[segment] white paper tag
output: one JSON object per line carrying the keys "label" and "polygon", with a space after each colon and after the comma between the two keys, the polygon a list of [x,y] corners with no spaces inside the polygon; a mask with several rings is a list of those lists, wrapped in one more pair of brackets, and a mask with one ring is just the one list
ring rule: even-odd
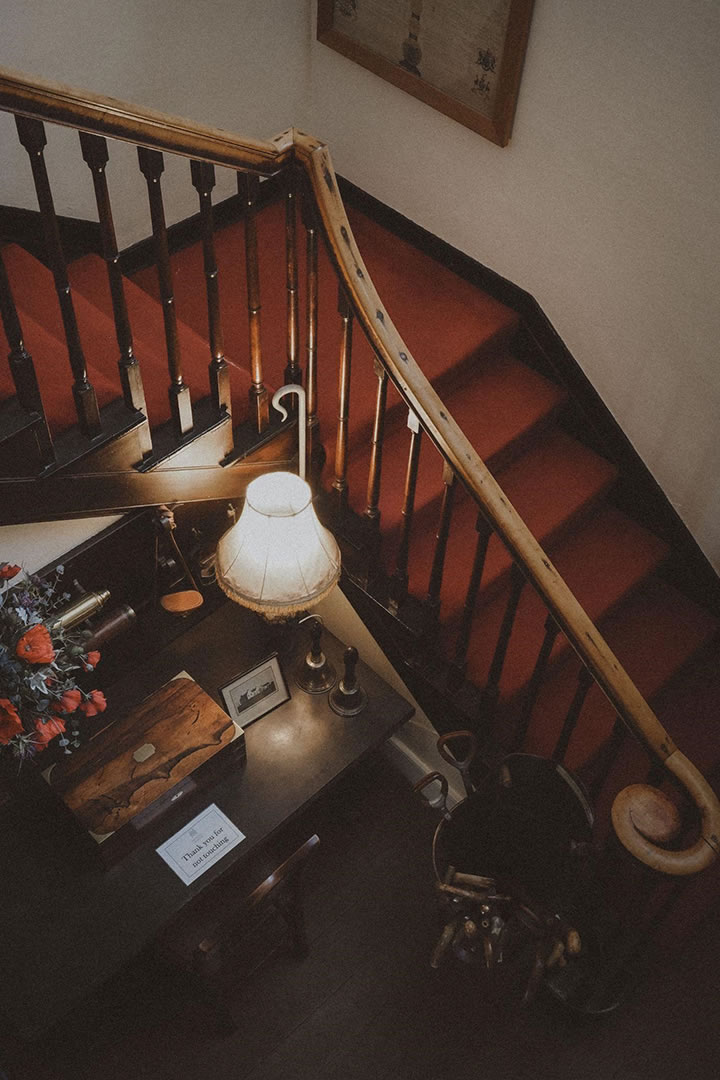
{"label": "white paper tag", "polygon": [[189,885],[244,839],[244,835],[215,804],[211,804],[173,836],[155,850],[185,884]]}

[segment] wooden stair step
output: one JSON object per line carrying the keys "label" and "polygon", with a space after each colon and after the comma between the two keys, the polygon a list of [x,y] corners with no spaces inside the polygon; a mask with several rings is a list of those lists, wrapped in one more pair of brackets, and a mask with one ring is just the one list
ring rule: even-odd
{"label": "wooden stair step", "polygon": [[[449,393],[446,403],[452,416],[469,437],[478,453],[489,464],[507,460],[542,423],[548,422],[566,399],[565,391],[508,354],[497,354],[483,360],[477,365],[473,379]],[[384,521],[390,524],[397,521],[402,503],[410,440],[406,407],[400,404],[399,395],[390,387],[388,398],[390,408],[397,402],[395,416],[388,416],[384,441],[380,508]],[[363,512],[369,464],[368,439],[360,440],[356,429],[351,433],[348,476],[351,504],[358,512]],[[417,504],[421,505],[437,494],[442,474],[442,460],[429,440],[425,437],[420,458],[417,485]],[[326,475],[331,479],[334,465],[334,443],[330,440]]]}
{"label": "wooden stair step", "polygon": [[[26,312],[21,310],[20,318],[26,350],[32,357],[49,427],[54,437],[78,423],[72,392],[72,374],[69,363],[67,347]],[[118,397],[117,382],[110,379],[92,363],[87,363],[88,376],[95,389],[99,406],[102,407]],[[1,364],[0,369],[0,400],[8,400],[16,393],[8,364]],[[0,322],[0,351],[5,357],[10,349]]]}
{"label": "wooden stair step", "polygon": [[[612,505],[600,506],[589,518],[548,552],[555,566],[594,623],[603,618],[659,568],[669,552],[668,545]],[[530,678],[545,635],[547,608],[534,589],[527,584],[522,594],[507,651],[500,684],[500,699],[511,699],[525,688]],[[508,599],[507,586],[491,602],[476,609],[468,658],[467,676],[480,687],[485,686]],[[450,656],[461,610],[450,612],[443,635]],[[551,666],[566,655],[570,647],[565,636],[559,633],[550,658]]]}
{"label": "wooden stair step", "polygon": [[42,438],[42,421],[36,412],[29,413],[21,407],[16,397],[0,398],[0,477],[27,477],[36,475],[42,468],[38,438]]}
{"label": "wooden stair step", "polygon": [[[716,617],[658,578],[649,582],[600,625],[601,632],[646,699],[651,701],[702,647],[708,644],[718,631],[719,625]],[[577,686],[579,662],[574,655],[569,655],[557,667],[546,681],[537,700],[528,736],[528,752],[548,755],[552,753]],[[609,737],[615,721],[615,712],[598,687],[594,684],[588,693],[579,721],[569,744],[566,762],[570,768],[577,769],[590,760]]]}
{"label": "wooden stair step", "polygon": [[[146,380],[145,391],[150,416],[153,425],[169,418],[166,382],[165,339],[163,313],[159,302],[127,277],[124,281],[125,296],[134,340],[135,352],[144,371],[146,358],[153,358],[152,377]],[[210,356],[206,324],[203,336],[178,319],[178,336],[184,376],[190,387],[194,401],[209,394],[208,367]],[[113,314],[111,297],[105,263],[99,256],[91,254],[71,263],[68,269],[70,279],[75,295],[81,295],[111,320]],[[233,418],[235,425],[245,419],[248,412],[248,394],[251,384],[250,373],[226,356],[230,366]],[[203,295],[204,278],[200,277],[199,290]]]}
{"label": "wooden stair step", "polygon": [[[609,490],[617,474],[615,466],[558,429],[552,428],[540,435],[533,446],[512,463],[497,473],[497,479],[509,499],[540,543],[546,546],[559,537],[578,516],[587,511]],[[475,527],[477,512],[474,502],[460,493],[455,509],[447,550],[442,592],[442,612],[457,612],[464,603],[475,550]],[[438,503],[436,499],[417,508],[410,551],[410,591],[417,596],[426,595],[434,551]],[[512,563],[511,557],[496,535],[489,542],[479,602],[486,602],[506,578]],[[386,569],[392,572],[399,538],[399,526],[393,522],[384,534],[383,550]]]}

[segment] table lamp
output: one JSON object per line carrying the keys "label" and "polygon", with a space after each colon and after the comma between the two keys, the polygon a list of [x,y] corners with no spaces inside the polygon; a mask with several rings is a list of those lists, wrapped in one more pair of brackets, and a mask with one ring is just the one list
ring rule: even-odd
{"label": "table lamp", "polygon": [[306,463],[306,402],[303,387],[290,383],[276,391],[271,403],[286,419],[288,414],[280,399],[290,394],[297,397],[299,451],[299,475],[281,471],[264,474],[251,482],[247,488],[244,506],[239,519],[219,540],[216,556],[216,575],[218,583],[229,598],[273,620],[286,620],[317,603],[330,593],[340,577],[340,552],[334,537],[319,521],[312,504],[312,491],[305,479]]}
{"label": "table lamp", "polygon": [[247,487],[245,503],[239,519],[219,540],[216,558],[217,583],[230,599],[272,619],[288,618],[319,602],[330,593],[340,576],[340,553],[334,537],[319,521],[314,511],[310,486],[299,476],[286,472],[273,472],[257,477]]}

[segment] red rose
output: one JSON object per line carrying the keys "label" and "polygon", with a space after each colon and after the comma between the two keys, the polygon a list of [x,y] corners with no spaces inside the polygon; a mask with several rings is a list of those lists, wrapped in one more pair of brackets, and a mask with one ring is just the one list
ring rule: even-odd
{"label": "red rose", "polygon": [[79,705],[79,709],[87,716],[93,716],[104,711],[107,704],[104,694],[98,690],[92,690],[88,696],[88,699]]}
{"label": "red rose", "polygon": [[13,737],[23,731],[22,723],[15,707],[8,699],[0,698],[0,744],[7,745]]}
{"label": "red rose", "polygon": [[30,628],[20,639],[16,647],[16,655],[21,659],[33,664],[44,664],[51,663],[55,658],[55,653],[53,649],[49,632],[45,626],[40,623]]}
{"label": "red rose", "polygon": [[101,653],[98,650],[88,652],[86,656],[82,661],[85,671],[93,670],[96,667],[100,660]]}
{"label": "red rose", "polygon": [[57,714],[62,713],[72,713],[77,709],[82,700],[82,694],[80,690],[75,689],[71,689],[63,692],[59,700],[53,703],[51,707],[53,713]]}
{"label": "red rose", "polygon": [[37,750],[45,749],[49,742],[57,736],[65,732],[65,723],[60,717],[55,717],[45,721],[38,719],[35,722],[36,733],[34,739],[34,744]]}
{"label": "red rose", "polygon": [[0,579],[7,580],[12,578],[20,572],[21,567],[16,565],[12,565],[8,563],[0,564]]}

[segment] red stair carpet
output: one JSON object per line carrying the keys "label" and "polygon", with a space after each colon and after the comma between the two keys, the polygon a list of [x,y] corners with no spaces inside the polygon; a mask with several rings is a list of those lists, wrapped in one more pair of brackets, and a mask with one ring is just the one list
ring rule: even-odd
{"label": "red stair carpet", "polygon": [[[663,580],[667,545],[612,503],[616,466],[566,433],[561,420],[568,405],[564,389],[518,360],[513,351],[518,315],[360,213],[351,210],[351,225],[385,306],[423,369],[517,508],[679,744],[711,776],[720,767],[720,676],[718,672],[718,620]],[[30,351],[34,356],[54,435],[74,424],[62,325],[49,270],[12,244],[3,250]],[[71,264],[70,275],[90,376],[102,405],[117,395],[117,353],[109,291],[102,260],[90,255]],[[226,355],[232,366],[233,421],[245,418],[249,383],[243,222],[218,230],[216,243]],[[286,362],[285,227],[283,206],[274,203],[258,213],[265,383],[271,388],[281,385]],[[168,419],[167,374],[158,284],[153,267],[126,282],[128,304],[153,427]],[[207,395],[208,329],[201,246],[197,243],[172,256],[184,373],[195,399]],[[370,349],[357,326],[353,342],[348,473],[351,506],[364,510],[376,382]],[[319,410],[322,438],[328,454],[325,479],[332,479],[337,418],[337,361],[340,339],[336,281],[328,258],[321,252],[319,323]],[[402,498],[409,443],[406,413],[392,387],[388,397],[380,504],[383,560],[392,572],[400,535]],[[510,558],[495,537],[490,542],[468,653],[468,678],[484,685],[508,595]],[[440,639],[451,653],[463,606],[476,538],[474,504],[461,492],[457,498],[442,590]],[[500,683],[499,720],[511,715],[529,681],[544,632],[546,611],[530,588],[524,588]],[[410,561],[410,590],[420,598],[427,592],[442,486],[442,461],[427,439],[421,453]],[[551,754],[576,687],[579,663],[560,635],[528,731],[530,751]],[[592,688],[568,748],[568,765],[582,770],[608,738],[615,718],[599,690]],[[628,779],[639,780],[648,762],[630,749],[623,753],[602,796],[604,806]],[[8,374],[0,380],[0,401],[13,393]],[[302,323],[304,260],[300,250],[300,307]],[[632,759],[633,774],[622,764]]]}

